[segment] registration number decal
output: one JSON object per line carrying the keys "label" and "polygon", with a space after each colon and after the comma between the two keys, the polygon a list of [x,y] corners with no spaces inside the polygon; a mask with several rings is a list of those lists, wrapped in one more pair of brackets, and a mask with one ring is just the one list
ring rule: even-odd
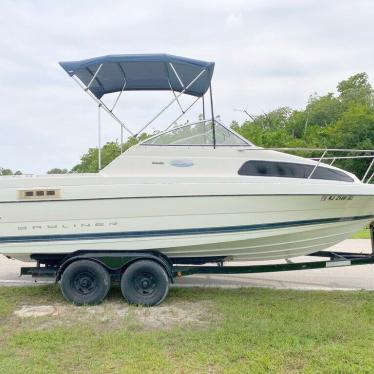
{"label": "registration number decal", "polygon": [[321,201],[333,201],[331,200],[338,201],[342,201],[353,200],[354,196],[350,195],[322,195],[321,197]]}

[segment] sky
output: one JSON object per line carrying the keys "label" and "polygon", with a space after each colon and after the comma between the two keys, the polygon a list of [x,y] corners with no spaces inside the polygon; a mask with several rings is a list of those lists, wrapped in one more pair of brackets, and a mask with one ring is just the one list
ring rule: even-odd
{"label": "sky", "polygon": [[[216,114],[228,125],[234,120],[244,121],[247,115],[234,109],[245,109],[252,114],[258,114],[286,106],[296,109],[304,108],[309,96],[316,93],[321,95],[335,91],[338,82],[358,72],[368,72],[371,84],[374,80],[374,2],[370,0],[313,0],[242,0],[136,1],[82,1],[0,0],[0,167],[40,174],[54,167],[71,169],[89,148],[97,146],[97,109],[94,103],[58,65],[59,61],[77,60],[110,54],[165,53],[216,62],[212,84]],[[131,129],[138,130],[172,98],[171,92],[133,92],[123,94],[118,109],[118,114]],[[102,142],[118,140],[120,136],[119,125],[102,113]],[[153,124],[150,131],[167,127],[179,114],[177,104]],[[186,119],[195,120],[201,111],[200,105],[190,112]],[[193,98],[185,97],[182,105],[187,106]]]}

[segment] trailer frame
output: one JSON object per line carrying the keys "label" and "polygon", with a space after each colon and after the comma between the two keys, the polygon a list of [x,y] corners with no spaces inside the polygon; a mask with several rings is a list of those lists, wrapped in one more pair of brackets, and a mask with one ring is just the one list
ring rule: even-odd
{"label": "trailer frame", "polygon": [[304,270],[308,270],[328,268],[353,266],[374,264],[374,222],[369,225],[370,230],[372,253],[339,252],[335,251],[319,251],[306,255],[312,257],[329,258],[325,260],[297,262],[288,259],[285,263],[253,265],[225,265],[226,257],[221,257],[193,259],[183,258],[185,259],[170,258],[158,251],[79,251],[66,255],[34,255],[33,258],[38,262],[36,267],[22,267],[20,275],[30,275],[35,278],[46,277],[55,279],[56,283],[60,281],[65,270],[74,262],[86,260],[98,263],[109,273],[112,285],[120,284],[124,274],[131,265],[140,261],[153,262],[166,272],[169,282],[173,283],[175,278],[195,274],[213,274],[217,275],[232,274],[247,274]]}

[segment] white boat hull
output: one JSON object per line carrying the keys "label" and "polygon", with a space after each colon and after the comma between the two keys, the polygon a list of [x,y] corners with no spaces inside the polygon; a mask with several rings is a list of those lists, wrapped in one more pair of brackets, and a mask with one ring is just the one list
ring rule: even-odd
{"label": "white boat hull", "polygon": [[331,201],[327,195],[285,195],[240,195],[160,197],[87,199],[63,201],[1,203],[1,213],[7,220],[0,221],[0,253],[17,259],[28,260],[32,254],[61,254],[84,250],[158,250],[171,257],[228,257],[235,260],[260,260],[283,259],[311,253],[331,246],[347,238],[354,232],[374,219],[374,196],[334,196]]}

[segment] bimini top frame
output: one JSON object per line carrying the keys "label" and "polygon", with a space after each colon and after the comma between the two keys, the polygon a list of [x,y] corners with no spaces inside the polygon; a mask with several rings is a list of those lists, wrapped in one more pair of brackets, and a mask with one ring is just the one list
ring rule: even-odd
{"label": "bimini top frame", "polygon": [[[101,120],[100,109],[102,108],[115,120],[121,125],[121,148],[123,141],[123,130],[127,131],[131,136],[137,136],[142,132],[176,101],[182,113],[169,127],[177,122],[201,97],[203,106],[203,117],[205,121],[204,94],[210,89],[211,110],[213,126],[213,136],[215,142],[213,104],[211,86],[211,81],[214,69],[214,62],[208,62],[164,54],[141,54],[137,55],[110,55],[79,61],[59,62],[62,67],[98,105],[98,131],[99,169],[101,169]],[[173,99],[155,116],[149,121],[136,133],[130,130],[118,116],[113,112],[118,103],[124,91],[172,91]],[[184,110],[178,98],[183,94],[187,94],[197,98]],[[102,101],[103,96],[110,93],[119,93],[111,108]]]}

